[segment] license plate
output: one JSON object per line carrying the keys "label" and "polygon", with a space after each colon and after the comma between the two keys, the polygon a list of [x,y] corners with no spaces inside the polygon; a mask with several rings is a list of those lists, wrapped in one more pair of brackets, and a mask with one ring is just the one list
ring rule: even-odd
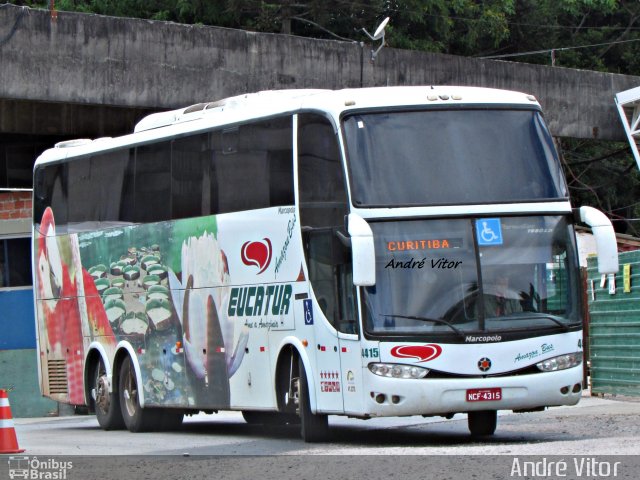
{"label": "license plate", "polygon": [[497,401],[502,399],[502,389],[498,387],[498,388],[469,389],[466,390],[466,399],[468,402],[491,401]]}

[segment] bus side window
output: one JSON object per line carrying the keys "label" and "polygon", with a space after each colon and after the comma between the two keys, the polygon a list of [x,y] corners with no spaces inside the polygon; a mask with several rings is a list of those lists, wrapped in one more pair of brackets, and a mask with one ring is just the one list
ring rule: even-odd
{"label": "bus side window", "polygon": [[67,164],[53,164],[40,167],[36,172],[36,180],[39,184],[39,193],[34,199],[34,225],[39,226],[46,208],[51,207],[55,220],[57,234],[65,233],[66,229],[68,209],[67,204],[68,181],[67,176]]}
{"label": "bus side window", "polygon": [[117,150],[109,153],[96,155],[72,161],[67,164],[68,172],[68,180],[71,187],[68,194],[68,220],[70,227],[73,226],[73,231],[91,230],[99,227],[101,222],[116,222],[120,220],[123,183],[125,168],[129,155],[129,150]]}
{"label": "bus side window", "polygon": [[214,213],[223,213],[280,206],[293,205],[294,201],[293,186],[292,125],[292,118],[289,116],[259,121],[212,133],[212,148],[211,155],[212,161],[210,189],[210,202],[218,207]]}
{"label": "bus side window", "polygon": [[301,222],[302,226],[309,226],[314,228],[322,226],[342,226],[347,212],[347,197],[344,178],[337,139],[332,126],[328,120],[318,115],[308,114],[300,114],[298,122],[298,158]]}
{"label": "bus side window", "polygon": [[[124,149],[101,155],[94,156],[91,160],[91,174],[94,180],[93,183],[95,188],[93,198],[102,199],[102,201],[98,200],[97,210],[97,220],[103,222],[120,221],[120,213],[123,207],[123,189],[127,164],[129,161],[130,153],[129,149]],[[99,192],[98,196],[95,192]]]}
{"label": "bus side window", "polygon": [[351,280],[351,252],[339,240],[336,232],[344,230],[344,217],[347,212],[347,196],[338,143],[333,127],[326,118],[313,114],[299,114],[298,119],[298,160],[299,182],[299,204],[304,245],[311,285],[319,305],[328,320],[339,331],[346,333],[358,333],[355,312],[355,289]]}
{"label": "bus side window", "polygon": [[358,334],[355,306],[355,289],[352,282],[351,251],[342,244],[336,234],[337,227],[331,228],[320,228],[306,231],[304,235],[304,244],[310,280],[319,305],[329,322],[340,332]]}
{"label": "bus side window", "polygon": [[208,134],[199,134],[174,140],[171,149],[171,184],[172,200],[171,205],[172,213],[171,218],[176,219],[201,216],[209,214],[208,202],[204,201],[203,194],[209,192],[204,188],[210,177],[208,157],[211,153],[208,149]]}
{"label": "bus side window", "polygon": [[155,144],[136,147],[135,172],[135,222],[150,222],[170,220],[171,186],[171,142],[162,142]]}
{"label": "bus side window", "polygon": [[[93,220],[98,220],[95,209],[98,205],[100,196],[93,194],[94,190],[91,180],[91,157],[84,157],[65,164],[68,174],[68,182],[71,187],[68,191],[68,221],[73,231],[76,231],[76,225]],[[107,176],[102,179],[102,182],[109,182],[110,178]]]}
{"label": "bus side window", "polygon": [[293,205],[295,202],[294,198],[293,177],[293,164],[292,151],[289,143],[289,149],[283,150],[274,150],[269,152],[269,189],[270,205],[275,206],[282,206]]}
{"label": "bus side window", "polygon": [[292,140],[292,116],[263,120],[225,130],[213,131],[76,159],[66,163],[44,165],[35,171],[36,193],[34,204],[34,225],[38,225],[46,208],[51,207],[55,217],[57,233],[66,233],[68,224],[75,232],[96,229],[101,222],[157,222],[294,204]]}

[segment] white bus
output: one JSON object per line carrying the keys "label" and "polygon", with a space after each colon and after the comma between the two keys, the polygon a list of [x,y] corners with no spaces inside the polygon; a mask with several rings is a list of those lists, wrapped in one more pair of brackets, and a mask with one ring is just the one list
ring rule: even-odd
{"label": "white bus", "polygon": [[559,159],[535,97],[516,92],[464,87],[392,87],[364,89],[267,91],[148,116],[126,137],[64,142],[40,155],[34,168],[34,281],[42,394],[55,400],[93,408],[103,429],[150,430],[178,426],[186,413],[240,410],[248,423],[299,423],[306,442],[328,438],[328,414],[363,418],[418,415],[447,417],[467,412],[469,431],[476,436],[494,434],[498,410],[533,411],[580,401],[583,373],[581,293],[574,229],[577,219],[592,225],[598,242],[601,272],[617,272],[616,238],[607,217],[590,207],[572,210]]}

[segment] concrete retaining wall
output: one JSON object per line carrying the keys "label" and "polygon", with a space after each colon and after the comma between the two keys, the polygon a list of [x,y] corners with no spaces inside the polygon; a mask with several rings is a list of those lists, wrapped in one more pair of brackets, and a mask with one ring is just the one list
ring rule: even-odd
{"label": "concrete retaining wall", "polygon": [[625,140],[614,104],[614,93],[640,85],[640,77],[453,56],[384,48],[374,64],[368,62],[369,48],[354,43],[311,39],[287,35],[264,34],[221,28],[63,12],[53,22],[48,11],[3,6],[0,12],[0,88],[0,99],[169,109],[252,91],[281,88],[339,88],[363,86],[434,84],[455,84],[505,88],[534,94],[544,107],[553,136]]}

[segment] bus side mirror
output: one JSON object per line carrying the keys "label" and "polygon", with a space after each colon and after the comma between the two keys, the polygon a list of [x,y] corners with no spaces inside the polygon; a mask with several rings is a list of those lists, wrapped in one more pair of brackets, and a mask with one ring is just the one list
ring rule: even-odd
{"label": "bus side mirror", "polygon": [[357,286],[370,286],[375,285],[376,267],[375,249],[372,230],[368,223],[359,215],[351,213],[347,219],[347,230],[351,239],[353,271],[353,283]]}
{"label": "bus side mirror", "polygon": [[600,211],[592,207],[585,206],[578,208],[579,217],[580,221],[591,227],[596,242],[598,265],[598,271],[602,274],[608,274],[617,273],[619,268],[616,236],[612,225],[609,219]]}

